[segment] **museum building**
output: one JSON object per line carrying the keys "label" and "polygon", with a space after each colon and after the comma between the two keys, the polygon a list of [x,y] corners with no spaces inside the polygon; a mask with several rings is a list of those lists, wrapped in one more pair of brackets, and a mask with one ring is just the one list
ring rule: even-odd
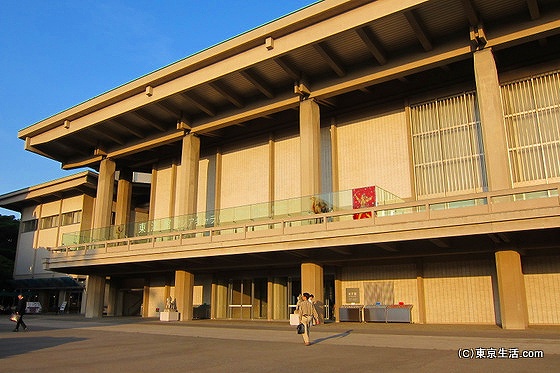
{"label": "museum building", "polygon": [[[67,274],[87,279],[82,308],[86,317],[133,315],[158,318],[168,299],[174,299],[182,322],[198,318],[288,320],[300,292],[311,292],[326,319],[344,321],[352,309],[399,305],[409,310],[411,323],[496,324],[506,329],[523,329],[531,325],[560,324],[560,7],[558,0],[358,0],[342,1],[324,0],[252,30],[123,85],[21,130],[18,135],[25,143],[25,149],[60,162],[63,169],[92,169],[75,175],[0,196],[0,206],[21,212],[22,226],[14,276],[24,279],[32,268],[36,277]],[[358,321],[369,321],[361,311]]]}

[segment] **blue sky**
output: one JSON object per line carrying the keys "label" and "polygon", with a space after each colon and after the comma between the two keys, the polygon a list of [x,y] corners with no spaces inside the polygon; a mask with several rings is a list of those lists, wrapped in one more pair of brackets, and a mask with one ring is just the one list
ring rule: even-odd
{"label": "blue sky", "polygon": [[[69,175],[82,170],[63,171],[59,163],[24,150],[24,142],[17,137],[17,131],[119,86],[214,45],[316,2],[316,0],[182,0],[106,0],[88,1],[0,0],[0,84],[0,195]],[[0,214],[20,216],[11,211],[0,208]]]}

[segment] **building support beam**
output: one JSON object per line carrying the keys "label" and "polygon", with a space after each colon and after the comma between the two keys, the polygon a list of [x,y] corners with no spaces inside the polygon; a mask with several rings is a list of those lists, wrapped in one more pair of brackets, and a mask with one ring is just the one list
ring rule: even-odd
{"label": "building support beam", "polygon": [[302,293],[306,292],[314,295],[314,300],[316,303],[316,307],[322,324],[324,317],[324,283],[323,268],[320,264],[306,262],[301,264],[301,279]]}
{"label": "building support beam", "polygon": [[93,228],[96,229],[107,227],[111,225],[111,219],[113,200],[116,164],[111,158],[104,158],[100,163],[97,191],[94,212]]}
{"label": "building support beam", "polygon": [[175,213],[177,217],[197,213],[198,180],[200,153],[200,138],[193,134],[187,134],[182,141],[181,163],[178,171],[177,180],[177,192],[176,209]]}
{"label": "building support beam", "polygon": [[118,232],[120,227],[122,233],[126,233],[126,225],[130,222],[130,217],[132,194],[132,178],[133,172],[129,169],[121,169],[119,173],[119,178],[117,186],[117,193],[115,217],[115,225]]}
{"label": "building support beam", "polygon": [[495,253],[496,266],[497,272],[498,292],[500,307],[501,324],[503,329],[526,329],[528,326],[528,314],[527,303],[524,279],[522,271],[520,254],[516,251],[508,250],[506,251],[500,251]]}
{"label": "building support beam", "polygon": [[320,112],[319,105],[312,99],[308,99],[300,102],[300,135],[301,169],[301,196],[311,196],[321,193],[320,146]]}
{"label": "building support beam", "polygon": [[100,318],[103,314],[105,286],[106,281],[105,276],[93,275],[89,275],[87,280],[86,291],[86,305],[85,318]]}
{"label": "building support beam", "polygon": [[176,299],[177,309],[180,314],[180,321],[191,321],[193,317],[193,297],[194,275],[186,271],[180,270],[175,272],[175,295]]}
{"label": "building support beam", "polygon": [[474,52],[474,67],[477,95],[480,114],[488,181],[488,186],[491,191],[506,189],[511,187],[511,183],[509,171],[508,152],[506,141],[504,118],[497,70],[493,54],[491,48],[487,48]]}

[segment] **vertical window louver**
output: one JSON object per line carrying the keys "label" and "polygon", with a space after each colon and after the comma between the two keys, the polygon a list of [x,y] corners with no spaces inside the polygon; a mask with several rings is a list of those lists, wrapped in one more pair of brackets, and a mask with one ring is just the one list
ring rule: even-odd
{"label": "vertical window louver", "polygon": [[469,92],[458,95],[411,106],[411,116],[412,138],[416,192],[418,197],[431,197],[470,192],[476,192],[484,190],[487,184],[481,131],[475,92]]}
{"label": "vertical window louver", "polygon": [[537,181],[557,181],[560,177],[560,73],[557,71],[517,81],[502,85],[501,90],[508,146],[508,154],[513,182],[519,185],[528,184]]}

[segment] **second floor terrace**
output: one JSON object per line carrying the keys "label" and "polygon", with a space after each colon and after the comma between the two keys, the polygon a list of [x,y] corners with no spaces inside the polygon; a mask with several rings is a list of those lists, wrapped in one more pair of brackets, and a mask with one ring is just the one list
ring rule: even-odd
{"label": "second floor terrace", "polygon": [[379,187],[366,187],[345,191],[237,207],[190,215],[134,223],[124,226],[114,226],[64,235],[62,247],[50,248],[50,255],[45,264],[48,269],[81,272],[89,266],[155,261],[164,261],[246,254],[255,255],[291,252],[302,260],[318,258],[325,262],[330,262],[401,256],[440,255],[457,251],[468,252],[489,251],[503,249],[552,248],[560,226],[560,183],[488,192],[474,193],[416,201],[405,201]]}

